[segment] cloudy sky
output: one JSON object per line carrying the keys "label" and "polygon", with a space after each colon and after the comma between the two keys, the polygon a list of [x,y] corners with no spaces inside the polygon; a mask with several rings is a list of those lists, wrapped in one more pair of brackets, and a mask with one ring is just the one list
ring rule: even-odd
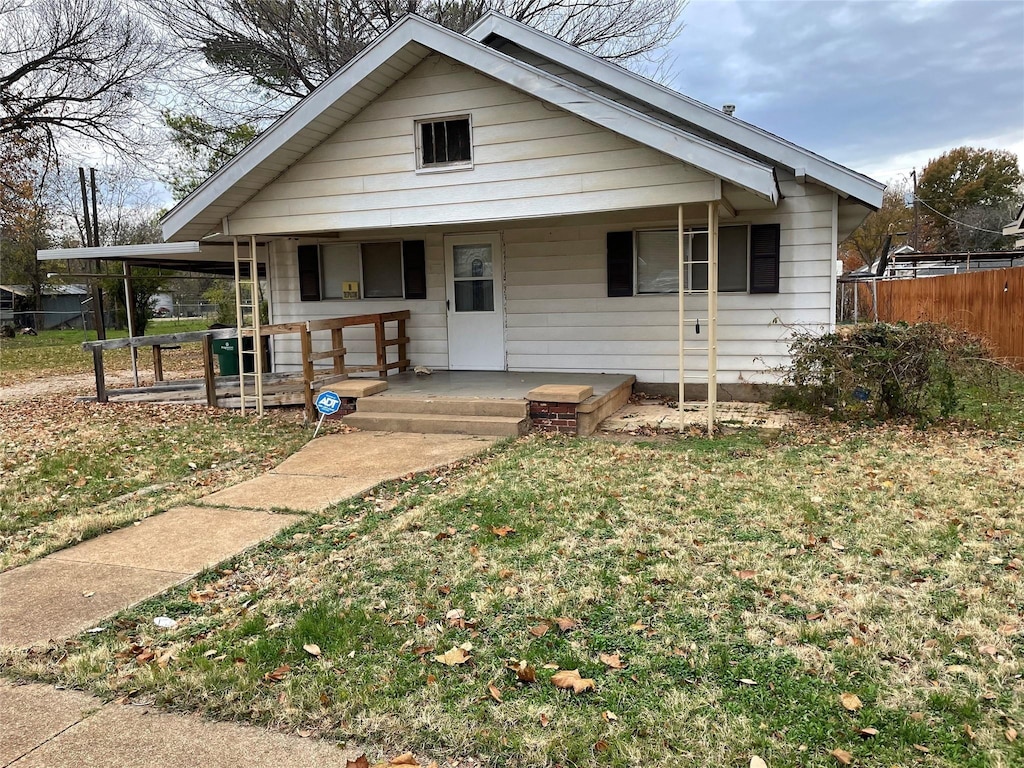
{"label": "cloudy sky", "polygon": [[710,105],[737,104],[736,116],[884,182],[900,179],[944,151],[963,144],[1015,151],[1024,162],[1024,1],[1009,0],[691,0],[683,12],[684,29],[671,46],[671,87]]}

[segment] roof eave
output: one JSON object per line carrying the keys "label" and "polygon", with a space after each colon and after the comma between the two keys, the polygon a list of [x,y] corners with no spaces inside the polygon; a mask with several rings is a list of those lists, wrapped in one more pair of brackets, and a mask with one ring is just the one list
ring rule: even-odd
{"label": "roof eave", "polygon": [[[713,175],[736,184],[776,204],[780,196],[773,168],[744,155],[678,129],[565,81],[469,38],[412,15],[407,15],[289,111],[277,122],[217,171],[162,219],[164,239],[170,241],[188,228],[192,233],[196,218],[274,152],[282,148],[307,125],[407,45],[417,44],[457,60],[515,88],[560,107],[573,114],[614,131]],[[487,67],[496,59],[501,67]]]}
{"label": "roof eave", "polygon": [[[808,178],[844,196],[852,197],[876,210],[881,207],[885,185],[752,125],[598,57],[496,12],[490,10],[466,31],[465,35],[481,43],[492,35],[500,36],[549,59],[557,61],[618,91],[715,133],[793,171],[802,168]],[[689,109],[691,114],[683,114],[679,109]]]}

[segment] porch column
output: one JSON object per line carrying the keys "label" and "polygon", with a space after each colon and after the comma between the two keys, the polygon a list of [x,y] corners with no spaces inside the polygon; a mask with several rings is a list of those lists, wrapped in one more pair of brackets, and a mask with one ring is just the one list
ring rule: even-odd
{"label": "porch column", "polygon": [[717,396],[717,314],[718,292],[719,230],[719,202],[713,201],[708,203],[708,276],[707,315],[708,337],[707,375],[708,389],[707,401],[708,417],[708,436],[712,438],[716,416]]}
{"label": "porch column", "polygon": [[685,304],[685,279],[684,216],[684,208],[681,203],[678,207],[677,237],[678,247],[678,346],[679,390],[678,400],[679,414],[679,431],[684,432],[685,373],[685,364],[684,360],[685,350],[685,318],[684,314]]}

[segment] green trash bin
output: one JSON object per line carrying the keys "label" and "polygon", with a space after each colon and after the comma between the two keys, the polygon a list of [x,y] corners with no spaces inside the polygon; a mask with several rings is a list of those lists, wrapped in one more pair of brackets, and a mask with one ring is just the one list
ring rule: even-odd
{"label": "green trash bin", "polygon": [[239,373],[237,339],[231,338],[227,339],[216,339],[212,340],[212,349],[218,360],[220,375],[225,376],[237,376]]}

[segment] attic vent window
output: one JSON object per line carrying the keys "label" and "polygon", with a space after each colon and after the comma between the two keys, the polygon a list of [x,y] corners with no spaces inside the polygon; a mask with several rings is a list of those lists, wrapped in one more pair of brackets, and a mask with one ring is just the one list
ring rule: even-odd
{"label": "attic vent window", "polygon": [[463,168],[472,166],[472,149],[470,117],[467,115],[420,121],[416,125],[418,168],[424,169],[449,168]]}

